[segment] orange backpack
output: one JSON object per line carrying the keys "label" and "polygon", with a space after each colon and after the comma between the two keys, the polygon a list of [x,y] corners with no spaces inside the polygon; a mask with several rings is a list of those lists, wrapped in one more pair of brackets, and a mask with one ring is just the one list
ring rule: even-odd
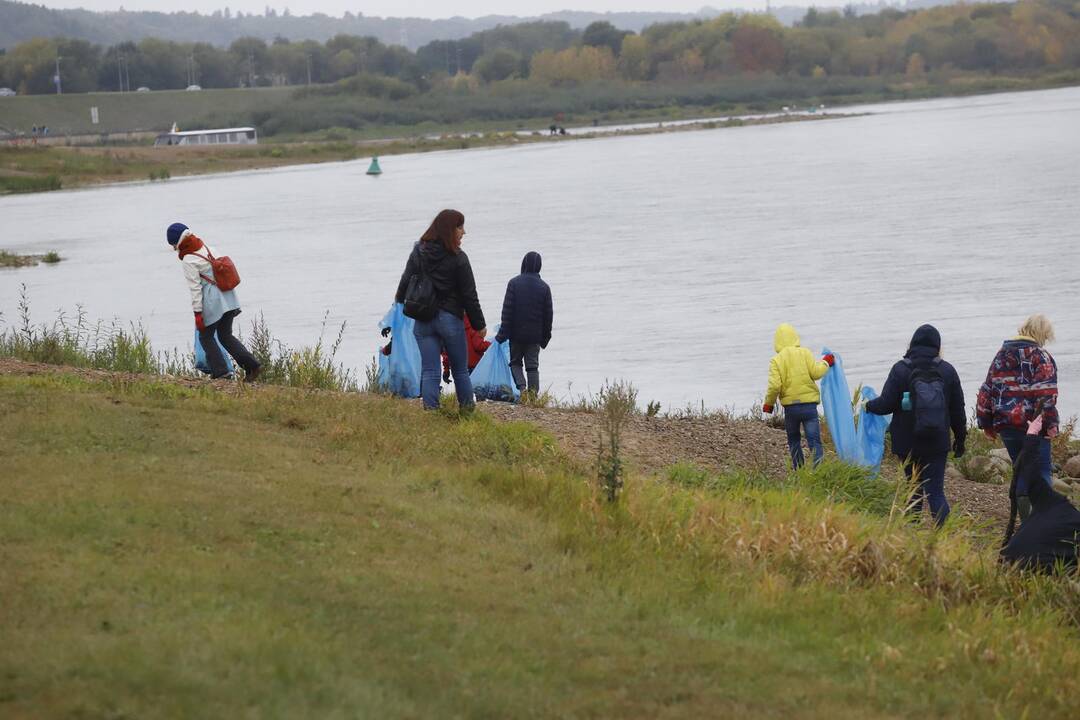
{"label": "orange backpack", "polygon": [[238,272],[231,258],[227,256],[216,258],[204,244],[205,256],[195,252],[187,253],[206,260],[210,263],[214,277],[201,276],[210,283],[215,285],[222,291],[230,291],[240,284],[240,278]]}

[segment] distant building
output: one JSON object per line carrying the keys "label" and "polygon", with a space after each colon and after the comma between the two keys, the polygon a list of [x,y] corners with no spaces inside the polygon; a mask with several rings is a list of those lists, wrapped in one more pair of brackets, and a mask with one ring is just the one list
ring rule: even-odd
{"label": "distant building", "polygon": [[257,134],[256,129],[249,127],[187,131],[173,131],[161,134],[155,139],[155,146],[199,146],[225,144],[234,145],[242,145],[257,144]]}

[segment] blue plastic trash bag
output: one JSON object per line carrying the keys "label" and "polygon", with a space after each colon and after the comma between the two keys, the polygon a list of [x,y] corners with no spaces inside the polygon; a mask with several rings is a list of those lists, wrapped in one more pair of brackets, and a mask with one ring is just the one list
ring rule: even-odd
{"label": "blue plastic trash bag", "polygon": [[[509,339],[500,343],[492,342],[470,375],[473,384],[474,392],[478,400],[516,402],[520,396],[520,391],[516,388],[510,368]],[[498,327],[495,331],[497,336]]]}
{"label": "blue plastic trash bag", "polygon": [[395,303],[381,320],[378,328],[391,328],[391,353],[388,357],[379,350],[379,384],[397,396],[409,398],[419,397],[422,365],[419,347],[413,332],[415,321],[405,316],[402,303]]}
{"label": "blue plastic trash bag", "polygon": [[[834,364],[821,381],[821,390],[822,402],[828,427],[839,458],[845,462],[854,463],[858,462],[852,398],[844,371],[840,354],[833,353],[835,360]],[[822,355],[832,352],[827,348],[822,348]]]}
{"label": "blue plastic trash bag", "polygon": [[[860,415],[856,434],[857,454],[857,460],[858,464],[872,469],[874,476],[879,473],[884,450],[884,439],[890,416],[882,416],[867,412],[863,409]],[[869,401],[875,399],[878,395],[874,389],[868,386],[863,386],[861,393],[862,399]]]}
{"label": "blue plastic trash bag", "polygon": [[[194,345],[195,367],[197,370],[206,374],[213,374],[207,360],[205,352],[200,340],[200,335],[197,329],[194,336]],[[231,357],[220,343],[215,334],[214,339],[225,361],[227,369],[230,374],[235,372],[235,367]]]}

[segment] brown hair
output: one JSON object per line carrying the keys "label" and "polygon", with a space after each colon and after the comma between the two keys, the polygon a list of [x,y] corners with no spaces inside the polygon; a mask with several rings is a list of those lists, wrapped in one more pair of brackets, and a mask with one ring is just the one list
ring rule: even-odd
{"label": "brown hair", "polygon": [[449,209],[443,209],[435,218],[428,229],[420,238],[421,242],[440,241],[448,252],[456,255],[460,250],[460,242],[456,236],[455,230],[464,225],[465,221],[464,215],[457,210]]}

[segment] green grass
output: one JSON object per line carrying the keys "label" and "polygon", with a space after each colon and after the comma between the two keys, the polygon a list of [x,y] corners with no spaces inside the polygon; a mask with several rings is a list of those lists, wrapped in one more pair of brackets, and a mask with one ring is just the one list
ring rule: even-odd
{"label": "green grass", "polygon": [[62,180],[56,174],[38,175],[0,175],[0,195],[52,191],[62,189]]}
{"label": "green grass", "polygon": [[0,524],[4,601],[0,606],[0,713],[7,717],[330,717],[889,717],[1073,717],[1080,681],[1074,590],[1064,581],[999,573],[961,527],[941,534],[817,499],[797,487],[700,490],[630,478],[616,506],[600,499],[590,473],[562,458],[550,439],[523,424],[498,424],[482,416],[459,422],[386,397],[267,389],[234,397],[157,382],[89,382],[63,375],[0,378]]}
{"label": "green grass", "polygon": [[23,255],[0,250],[0,268],[14,268],[35,266],[40,262],[48,264],[55,264],[61,262],[63,258],[57,253],[53,251],[48,252],[43,255]]}
{"label": "green grass", "polygon": [[[3,315],[0,311],[0,358],[11,358],[27,362],[151,375],[198,377],[192,351],[175,349],[165,352],[154,349],[144,328],[140,325],[122,326],[117,323],[91,322],[80,305],[72,316],[61,310],[53,324],[33,324],[30,319],[30,299],[24,283],[20,292],[17,325],[4,328]],[[334,342],[328,346],[324,341],[326,317],[322,333],[314,345],[293,349],[276,339],[260,314],[253,322],[249,334],[248,347],[262,366],[260,382],[316,390],[356,390],[358,383],[353,373],[335,359],[346,327],[343,323]],[[17,261],[36,260],[38,256],[15,256],[0,252],[0,262],[13,257]],[[55,252],[40,257],[42,262],[54,263],[62,260]]]}
{"label": "green grass", "polygon": [[[168,130],[174,122],[184,129],[192,129],[202,117],[218,113],[239,114],[274,110],[289,100],[295,88],[245,88],[193,91],[155,91],[147,93],[100,93],[56,95],[23,95],[3,99],[1,105],[3,116],[0,125],[28,133],[32,126],[48,125],[51,136],[119,132],[149,131],[158,132]],[[99,125],[91,122],[90,107],[99,108]]]}

